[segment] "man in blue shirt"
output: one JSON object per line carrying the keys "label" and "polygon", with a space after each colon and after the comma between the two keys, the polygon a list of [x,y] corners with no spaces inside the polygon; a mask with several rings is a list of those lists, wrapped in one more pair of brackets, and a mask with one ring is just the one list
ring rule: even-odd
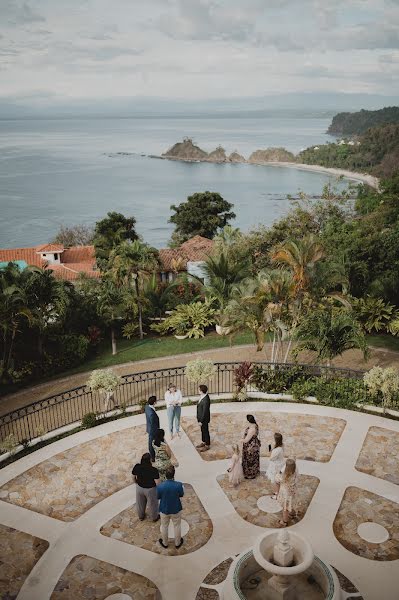
{"label": "man in blue shirt", "polygon": [[159,542],[163,548],[168,548],[168,540],[169,542],[168,528],[171,519],[174,527],[174,534],[175,546],[177,549],[181,547],[184,541],[181,535],[181,520],[182,506],[180,498],[184,496],[184,490],[182,482],[174,481],[175,469],[173,465],[166,470],[166,480],[157,486],[157,497],[160,501],[159,505],[159,509],[161,520],[161,537]]}

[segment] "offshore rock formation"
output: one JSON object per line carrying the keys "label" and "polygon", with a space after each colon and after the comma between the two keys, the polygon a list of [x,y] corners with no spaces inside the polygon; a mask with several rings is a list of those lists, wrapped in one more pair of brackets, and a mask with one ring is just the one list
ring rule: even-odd
{"label": "offshore rock formation", "polygon": [[179,142],[173,145],[166,153],[162,154],[162,157],[171,159],[180,160],[193,161],[204,160],[208,158],[208,154],[200,148],[193,143],[192,139],[188,138],[184,138],[183,142]]}
{"label": "offshore rock formation", "polygon": [[245,158],[237,152],[235,151],[231,153],[228,158],[229,162],[236,163],[243,163],[247,162]]}
{"label": "offshore rock formation", "polygon": [[218,146],[215,150],[209,153],[208,156],[206,160],[210,162],[223,163],[228,162],[229,159],[227,157],[224,148],[220,146]]}
{"label": "offshore rock formation", "polygon": [[295,155],[283,148],[275,148],[259,149],[252,153],[248,161],[236,151],[227,156],[225,150],[222,146],[219,146],[209,154],[196,145],[191,138],[184,138],[183,142],[179,142],[175,144],[166,152],[161,155],[161,158],[174,160],[178,160],[192,162],[209,162],[221,164],[224,163],[244,163],[248,162],[254,164],[266,164],[270,162],[295,162]]}
{"label": "offshore rock formation", "polygon": [[249,163],[258,164],[263,164],[271,162],[295,162],[295,158],[294,154],[288,151],[284,148],[269,148],[261,150],[262,149],[257,150],[251,154],[248,160]]}

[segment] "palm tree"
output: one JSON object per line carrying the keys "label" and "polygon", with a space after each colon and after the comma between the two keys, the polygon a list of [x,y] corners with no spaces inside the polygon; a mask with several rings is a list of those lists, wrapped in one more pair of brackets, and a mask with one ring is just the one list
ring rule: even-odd
{"label": "palm tree", "polygon": [[22,284],[28,300],[28,307],[30,308],[33,318],[33,325],[37,328],[38,334],[38,350],[39,356],[43,356],[43,344],[45,334],[49,326],[58,322],[62,321],[66,314],[70,301],[70,297],[72,290],[72,283],[56,280],[51,269],[33,268],[29,269],[25,269],[21,275]]}
{"label": "palm tree", "polygon": [[158,266],[158,254],[156,250],[140,240],[131,241],[124,241],[111,251],[109,259],[109,274],[118,286],[125,284],[129,287],[134,286],[137,301],[139,330],[140,339],[143,339],[143,333],[142,316],[143,312],[141,282],[141,278],[148,278],[151,274],[155,272]]}
{"label": "palm tree", "polygon": [[324,250],[319,240],[313,233],[301,240],[289,240],[277,246],[272,254],[272,261],[287,267],[291,270],[295,284],[295,291],[296,295],[301,295],[309,289],[315,271],[316,265],[324,256]]}
{"label": "palm tree", "polygon": [[207,259],[203,267],[205,275],[206,283],[205,287],[207,296],[215,299],[219,309],[222,313],[225,308],[232,295],[232,290],[249,274],[249,265],[248,260],[243,258],[235,259],[224,250],[221,251]]}
{"label": "palm tree", "polygon": [[29,324],[32,320],[32,315],[27,304],[27,298],[23,288],[19,285],[21,280],[21,273],[16,265],[11,264],[3,270],[0,276],[0,326],[2,331],[3,343],[3,351],[1,371],[3,376],[8,372],[12,357],[14,344],[20,326],[25,319]]}
{"label": "palm tree", "polygon": [[368,357],[368,349],[364,333],[360,324],[354,317],[353,314],[345,310],[338,310],[328,306],[311,312],[304,318],[298,326],[295,333],[295,337],[298,343],[294,351],[295,355],[304,350],[314,351],[318,360],[325,362],[330,366],[332,359],[343,354],[346,351],[352,349],[360,349],[365,359]]}
{"label": "palm tree", "polygon": [[104,321],[111,329],[111,335],[112,353],[114,356],[117,352],[116,337],[116,327],[118,322],[124,317],[126,310],[126,293],[125,288],[116,285],[112,280],[105,278],[100,284],[97,299],[97,311]]}

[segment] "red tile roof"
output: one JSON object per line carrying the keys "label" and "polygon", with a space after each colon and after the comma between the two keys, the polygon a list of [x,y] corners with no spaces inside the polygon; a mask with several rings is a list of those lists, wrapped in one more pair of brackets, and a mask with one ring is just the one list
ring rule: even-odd
{"label": "red tile roof", "polygon": [[45,244],[37,246],[36,249],[37,252],[45,252],[43,253],[50,252],[48,253],[57,252],[63,252],[65,247],[61,244],[56,244],[48,243],[50,244]]}
{"label": "red tile roof", "polygon": [[0,249],[0,262],[7,262],[19,260],[23,260],[29,265],[43,267],[45,263],[37,252],[35,247],[31,248],[26,248],[4,249]]}
{"label": "red tile roof", "polygon": [[214,242],[207,238],[197,235],[183,243],[179,248],[180,252],[186,256],[187,260],[192,261],[202,261],[206,260],[211,253],[214,247]]}
{"label": "red tile roof", "polygon": [[[72,281],[77,279],[82,272],[94,278],[100,277],[100,272],[95,269],[95,254],[93,246],[77,246],[65,249],[60,256],[61,264],[50,264],[37,252],[60,252],[63,246],[54,244],[44,244],[36,247],[9,249],[0,249],[0,262],[7,262],[17,260],[24,260],[27,264],[44,268],[46,265],[54,271],[54,275],[58,278]],[[159,250],[160,264],[160,270],[164,272],[180,272],[186,270],[188,261],[205,261],[214,247],[214,241],[200,236],[196,236],[182,244],[178,249],[163,249]]]}
{"label": "red tile roof", "polygon": [[18,260],[23,260],[29,265],[45,268],[46,266],[54,272],[54,276],[60,279],[71,281],[76,280],[80,273],[84,273],[92,277],[99,278],[100,272],[95,270],[94,246],[82,246],[72,247],[63,251],[61,255],[61,264],[50,264],[44,259],[42,259],[40,252],[60,252],[59,247],[63,249],[63,247],[51,244],[47,244],[35,247],[27,248],[5,249],[0,249],[0,262],[10,262]]}

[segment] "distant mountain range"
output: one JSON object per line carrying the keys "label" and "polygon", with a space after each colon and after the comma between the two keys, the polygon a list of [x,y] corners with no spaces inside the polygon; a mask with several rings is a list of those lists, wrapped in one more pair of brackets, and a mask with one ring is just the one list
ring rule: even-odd
{"label": "distant mountain range", "polygon": [[273,95],[261,97],[252,97],[209,99],[179,99],[146,97],[120,98],[69,99],[64,97],[39,93],[33,96],[0,98],[0,118],[12,119],[17,118],[73,118],[82,117],[86,118],[105,117],[157,117],[190,118],[231,117],[243,118],[248,117],[257,118],[283,112],[288,115],[294,116],[331,117],[339,111],[356,111],[362,108],[370,110],[397,104],[397,98],[373,94],[356,94],[322,93],[314,92]]}

